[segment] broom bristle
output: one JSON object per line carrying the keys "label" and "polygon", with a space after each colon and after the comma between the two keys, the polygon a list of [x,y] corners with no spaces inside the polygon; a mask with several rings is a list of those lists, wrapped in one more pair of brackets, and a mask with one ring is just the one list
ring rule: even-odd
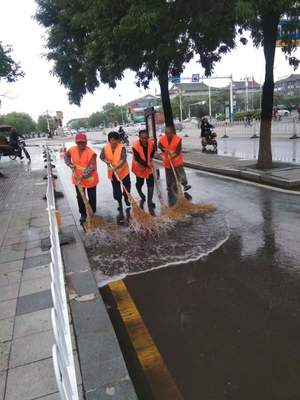
{"label": "broom bristle", "polygon": [[108,222],[99,216],[95,215],[89,216],[88,214],[86,222],[84,224],[85,230],[89,232],[95,231],[97,229],[103,229],[108,231],[112,231],[116,229],[115,225]]}
{"label": "broom bristle", "polygon": [[164,206],[161,211],[162,215],[167,217],[177,220],[181,219],[188,215],[204,215],[211,212],[215,210],[212,206],[205,204],[194,204],[185,198],[180,188],[175,205],[171,207]]}

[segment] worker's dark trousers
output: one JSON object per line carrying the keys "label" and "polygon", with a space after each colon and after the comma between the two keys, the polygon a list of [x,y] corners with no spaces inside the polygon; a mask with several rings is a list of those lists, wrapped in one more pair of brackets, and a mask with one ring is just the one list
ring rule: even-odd
{"label": "worker's dark trousers", "polygon": [[[154,187],[154,178],[152,173],[146,180],[148,191],[148,202],[152,202]],[[145,200],[145,196],[143,192],[142,191],[142,187],[144,184],[145,179],[144,178],[136,177],[136,188],[142,200]]]}
{"label": "worker's dark trousers", "polygon": [[[89,202],[94,213],[96,212],[96,185],[95,187],[87,188],[88,189],[83,188],[85,195],[87,191],[87,193]],[[77,187],[75,185],[76,190],[78,206],[79,207],[79,211],[82,216],[86,216],[86,209],[81,195]]]}
{"label": "worker's dark trousers", "polygon": [[[168,191],[172,191],[173,193],[177,193],[177,185],[175,176],[172,168],[165,168],[165,169],[167,188]],[[179,166],[181,167],[175,167],[174,169],[176,173],[179,182],[184,186],[188,184],[187,177],[183,166]]]}
{"label": "worker's dark trousers", "polygon": [[[117,179],[113,173],[112,183],[113,191],[113,195],[114,199],[120,203],[122,200],[122,193],[124,197],[126,203],[128,203],[128,197],[125,191],[122,192],[121,184],[120,183]],[[122,182],[124,186],[130,194],[131,186],[130,175],[128,174],[122,181]]]}

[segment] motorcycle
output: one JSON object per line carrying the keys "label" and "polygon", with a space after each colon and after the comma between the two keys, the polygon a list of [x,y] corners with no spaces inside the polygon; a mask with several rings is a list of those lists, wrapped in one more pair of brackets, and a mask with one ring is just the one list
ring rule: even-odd
{"label": "motorcycle", "polygon": [[0,158],[4,156],[8,156],[11,160],[16,160],[17,157],[23,158],[22,155],[22,151],[26,157],[28,161],[31,161],[31,159],[30,155],[25,147],[26,147],[26,144],[24,140],[20,140],[18,143],[18,147],[15,147],[15,148],[8,145],[9,146],[0,148]]}
{"label": "motorcycle", "polygon": [[128,136],[125,132],[124,130],[123,132],[119,133],[120,141],[120,143],[125,144],[127,146],[129,146],[130,143],[129,142]]}
{"label": "motorcycle", "polygon": [[207,151],[206,146],[212,146],[213,148],[212,152],[217,153],[217,149],[218,145],[216,138],[217,136],[216,132],[211,131],[207,136],[202,138],[202,152],[206,152]]}

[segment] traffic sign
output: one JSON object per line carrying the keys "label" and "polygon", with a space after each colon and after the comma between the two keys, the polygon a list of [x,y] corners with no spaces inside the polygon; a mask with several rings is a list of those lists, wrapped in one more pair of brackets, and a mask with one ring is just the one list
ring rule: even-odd
{"label": "traffic sign", "polygon": [[181,79],[180,75],[174,75],[170,77],[170,81],[174,84],[180,84],[181,80]]}
{"label": "traffic sign", "polygon": [[192,82],[195,83],[199,83],[200,79],[200,74],[193,74],[192,77]]}
{"label": "traffic sign", "polygon": [[300,31],[299,20],[295,21],[286,19],[281,19],[278,28],[276,46],[279,47],[283,47],[288,44],[289,44],[289,41],[292,41],[294,45],[299,46],[300,44]]}

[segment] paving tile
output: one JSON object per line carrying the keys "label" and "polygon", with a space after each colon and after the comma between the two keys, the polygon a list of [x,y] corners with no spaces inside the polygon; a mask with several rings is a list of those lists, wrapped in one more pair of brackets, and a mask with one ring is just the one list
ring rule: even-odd
{"label": "paving tile", "polygon": [[6,370],[8,367],[8,361],[10,349],[11,343],[10,341],[6,341],[8,342],[0,343],[0,371]]}
{"label": "paving tile", "polygon": [[30,268],[24,269],[22,277],[22,281],[33,279],[33,280],[38,279],[44,277],[49,277],[50,280],[50,269],[49,265],[43,265],[45,266]]}
{"label": "paving tile", "polygon": [[4,400],[4,396],[5,388],[6,381],[7,371],[4,371],[0,372],[0,400]]}
{"label": "paving tile", "polygon": [[30,313],[45,309],[50,308],[53,306],[51,293],[51,290],[45,290],[47,291],[42,291],[24,296],[19,297],[17,302],[16,315],[21,315]]}
{"label": "paving tile", "polygon": [[128,378],[128,373],[124,364],[123,357],[118,357],[114,359],[105,362],[101,360],[101,356],[97,361],[95,359],[89,360],[85,358],[85,354],[81,355],[81,367],[83,378],[83,383],[86,391],[92,388],[99,388],[105,385],[109,385],[113,382],[126,379]]}
{"label": "paving tile", "polygon": [[[33,257],[34,256],[43,255],[47,253],[47,252],[40,247],[36,247],[31,249],[26,249],[25,254],[25,258]],[[40,242],[41,244],[41,241]]]}
{"label": "paving tile", "polygon": [[47,215],[46,215],[42,217],[32,218],[30,222],[30,226],[33,227],[48,227],[49,225],[49,220]]}
{"label": "paving tile", "polygon": [[1,319],[5,319],[11,317],[12,317],[15,315],[16,309],[17,299],[13,299],[13,300],[4,301],[0,302],[0,321]]}
{"label": "paving tile", "polygon": [[17,271],[13,271],[11,272],[0,274],[0,291],[4,285],[5,286],[18,285],[20,281],[21,276],[21,272]]}
{"label": "paving tile", "polygon": [[3,241],[3,246],[10,246],[8,245],[23,243],[31,241],[35,241],[42,238],[47,237],[48,234],[49,236],[49,230],[45,230],[42,228],[27,227],[22,234],[18,235],[19,236],[5,238],[4,243]]}
{"label": "paving tile", "polygon": [[39,397],[33,400],[61,400],[59,393],[60,392],[57,392],[46,396],[40,397]]}
{"label": "paving tile", "polygon": [[15,250],[8,248],[10,249],[5,250],[2,248],[0,252],[0,259],[1,263],[6,263],[17,260],[22,260],[24,259],[25,249]]}
{"label": "paving tile", "polygon": [[70,302],[73,316],[77,335],[82,335],[80,334],[86,333],[106,331],[112,331],[112,326],[105,307],[103,302],[100,298],[90,302],[79,302],[74,300]]}
{"label": "paving tile", "polygon": [[91,390],[86,392],[86,400],[103,400],[108,399],[108,400],[112,399],[117,400],[136,400],[138,399],[131,382],[128,378],[119,382],[113,382],[110,384],[105,385],[99,388]]}
{"label": "paving tile", "polygon": [[17,285],[13,285],[1,287],[0,294],[0,301],[4,301],[14,299],[18,297],[19,285],[18,283]]}
{"label": "paving tile", "polygon": [[51,280],[48,275],[35,280],[22,280],[21,283],[19,296],[24,296],[32,294],[43,291],[49,290],[50,288]]}
{"label": "paving tile", "polygon": [[16,316],[15,321],[14,338],[16,338],[44,331],[51,330],[51,323],[50,308],[46,309],[27,314]]}
{"label": "paving tile", "polygon": [[27,242],[26,242],[25,246],[26,250],[37,248],[41,248],[41,240],[39,239],[40,240],[35,240]]}
{"label": "paving tile", "polygon": [[51,258],[50,253],[48,253],[46,254],[40,255],[27,258],[24,260],[23,269],[36,267],[40,266],[47,265],[51,262]]}
{"label": "paving tile", "polygon": [[31,335],[15,339],[12,343],[12,346],[9,364],[9,368],[13,368],[30,363],[48,358],[52,356],[52,347],[55,341],[54,339],[53,330],[41,332]]}
{"label": "paving tile", "polygon": [[57,391],[57,387],[54,374],[52,359],[52,356],[51,358],[15,368],[8,371],[6,394],[5,400],[29,400],[55,393]]}
{"label": "paving tile", "polygon": [[[56,392],[56,393],[51,394],[44,397],[40,397],[34,400],[61,400],[59,393],[60,392]],[[78,385],[78,394],[79,400],[83,400],[83,395],[82,386],[80,385]]]}
{"label": "paving tile", "polygon": [[[21,271],[22,269],[23,263],[23,259],[19,260],[6,263],[1,263],[0,266],[0,278],[2,274],[5,274],[16,271]],[[1,258],[1,251],[0,253],[0,260]]]}
{"label": "paving tile", "polygon": [[0,342],[3,342],[8,341],[12,339],[13,331],[13,327],[14,319],[12,318],[9,318],[1,320],[0,325]]}

